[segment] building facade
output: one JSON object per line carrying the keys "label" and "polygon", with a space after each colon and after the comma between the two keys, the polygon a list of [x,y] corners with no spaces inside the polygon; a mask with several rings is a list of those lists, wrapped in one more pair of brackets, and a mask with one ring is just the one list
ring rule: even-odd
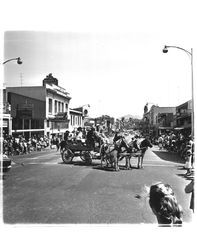
{"label": "building facade", "polygon": [[168,132],[174,129],[174,118],[176,114],[176,107],[161,107],[154,105],[153,104],[149,111],[147,108],[144,108],[144,112],[143,119],[144,123],[143,128],[144,128],[144,132],[153,136],[157,136],[162,133],[164,132]]}
{"label": "building facade", "polygon": [[2,94],[3,94],[2,98],[3,102],[0,103],[1,107],[1,113],[2,123],[1,125],[2,129],[1,133],[2,133],[1,137],[5,137],[11,135],[12,133],[12,124],[11,109],[11,105],[7,102],[6,95],[6,89],[3,89]]}
{"label": "building facade", "polygon": [[12,125],[12,134],[17,136],[18,135],[23,135],[27,137],[30,137],[34,135],[41,136],[46,135],[48,136],[56,134],[63,134],[69,127],[69,103],[71,98],[68,92],[63,88],[58,85],[58,80],[51,75],[53,74],[49,74],[43,81],[43,86],[19,87],[9,87],[6,89],[8,102],[11,106],[11,115],[13,120]]}
{"label": "building facade", "polygon": [[176,107],[175,126],[175,130],[180,130],[188,134],[192,133],[191,132],[191,128],[192,124],[191,120],[192,108],[192,101],[190,100]]}
{"label": "building facade", "polygon": [[71,109],[70,107],[69,115],[70,121],[69,126],[69,130],[71,131],[75,130],[79,127],[84,127],[85,125],[85,121],[88,119],[89,115],[89,111],[90,105],[88,104],[86,105],[84,105],[77,108],[73,108]]}

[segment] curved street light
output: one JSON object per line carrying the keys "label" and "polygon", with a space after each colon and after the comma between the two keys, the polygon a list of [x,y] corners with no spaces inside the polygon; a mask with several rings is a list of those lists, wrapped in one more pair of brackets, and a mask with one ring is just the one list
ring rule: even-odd
{"label": "curved street light", "polygon": [[190,56],[191,64],[191,83],[192,99],[192,108],[191,121],[192,125],[191,132],[192,138],[194,135],[194,93],[193,78],[193,50],[191,47],[191,52],[183,48],[176,46],[169,46],[165,45],[163,49],[163,53],[168,53],[168,49],[171,48],[175,48],[183,51],[189,55]]}
{"label": "curved street light", "polygon": [[22,61],[20,57],[16,58],[14,58],[7,60],[4,62],[2,63],[5,64],[11,61],[16,60],[18,64],[22,64]]}

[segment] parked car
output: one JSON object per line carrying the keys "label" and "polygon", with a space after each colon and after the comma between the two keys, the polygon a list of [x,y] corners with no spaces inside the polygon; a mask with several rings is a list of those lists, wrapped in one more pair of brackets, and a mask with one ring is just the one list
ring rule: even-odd
{"label": "parked car", "polygon": [[3,173],[8,172],[11,168],[12,166],[11,165],[12,161],[11,160],[7,155],[3,154],[2,157],[3,162],[2,167]]}

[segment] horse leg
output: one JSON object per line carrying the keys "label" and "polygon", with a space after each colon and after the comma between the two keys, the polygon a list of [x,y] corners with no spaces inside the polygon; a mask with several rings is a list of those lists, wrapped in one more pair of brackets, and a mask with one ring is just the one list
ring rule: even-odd
{"label": "horse leg", "polygon": [[130,156],[126,156],[125,158],[126,162],[126,166],[125,164],[126,169],[132,168],[131,167],[130,161],[131,157]]}
{"label": "horse leg", "polygon": [[140,168],[140,160],[141,156],[139,155],[138,157],[137,168]]}
{"label": "horse leg", "polygon": [[[106,167],[104,166],[106,161],[107,164],[107,159],[106,155],[102,154],[104,155],[101,155],[101,168]],[[104,161],[104,165],[103,163]]]}
{"label": "horse leg", "polygon": [[115,167],[115,170],[118,171],[120,170],[118,164],[117,160],[116,159],[114,163]]}
{"label": "horse leg", "polygon": [[132,168],[131,163],[131,156],[128,157],[129,161],[129,168]]}
{"label": "horse leg", "polygon": [[119,171],[120,170],[118,164],[118,153],[116,152],[114,152],[113,156],[113,160],[114,166],[116,171]]}
{"label": "horse leg", "polygon": [[142,154],[141,159],[141,168],[145,168],[142,166],[143,162],[144,154]]}
{"label": "horse leg", "polygon": [[106,167],[108,168],[111,163],[110,164],[110,159],[106,158]]}
{"label": "horse leg", "polygon": [[125,167],[127,170],[129,166],[128,165],[128,156],[125,156]]}

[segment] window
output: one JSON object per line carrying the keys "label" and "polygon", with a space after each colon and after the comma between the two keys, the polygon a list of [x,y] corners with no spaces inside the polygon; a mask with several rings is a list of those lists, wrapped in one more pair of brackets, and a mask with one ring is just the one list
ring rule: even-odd
{"label": "window", "polygon": [[24,129],[29,129],[30,128],[29,124],[30,126],[30,120],[28,119],[24,119]]}
{"label": "window", "polygon": [[65,111],[68,111],[68,103],[66,103],[65,106]]}
{"label": "window", "polygon": [[43,129],[44,127],[44,120],[40,119],[32,119],[31,122],[31,128],[34,129]]}
{"label": "window", "polygon": [[55,113],[57,113],[57,100],[55,100]]}
{"label": "window", "polygon": [[61,112],[61,102],[58,102],[58,112]]}
{"label": "window", "polygon": [[49,98],[49,113],[52,113],[52,100],[53,99]]}

